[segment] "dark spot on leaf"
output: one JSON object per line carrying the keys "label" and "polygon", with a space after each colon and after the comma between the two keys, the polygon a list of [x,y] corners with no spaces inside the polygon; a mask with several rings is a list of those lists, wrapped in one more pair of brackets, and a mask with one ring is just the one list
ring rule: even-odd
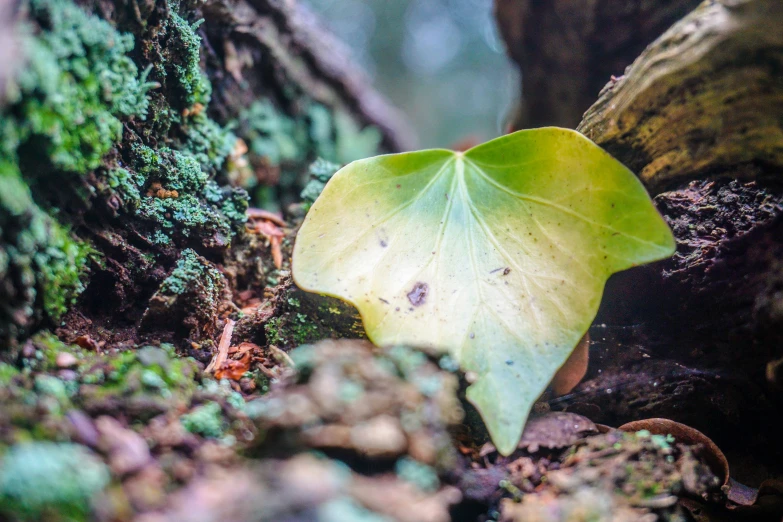
{"label": "dark spot on leaf", "polygon": [[475,334],[474,333],[470,333],[470,338],[473,339],[475,338]]}
{"label": "dark spot on leaf", "polygon": [[416,282],[411,291],[407,295],[408,299],[413,306],[419,306],[425,303],[426,298],[429,288],[427,284],[422,282]]}
{"label": "dark spot on leaf", "polygon": [[515,363],[514,362],[513,360],[506,360],[505,363],[506,365],[511,366]]}
{"label": "dark spot on leaf", "polygon": [[376,233],[377,238],[381,247],[385,249],[388,245],[389,240],[388,235],[385,229],[384,228],[380,228]]}
{"label": "dark spot on leaf", "polygon": [[383,298],[379,297],[379,300],[384,303],[387,304],[389,304],[389,302]]}
{"label": "dark spot on leaf", "polygon": [[511,270],[509,267],[507,267],[503,270],[503,274],[504,276],[509,274]]}

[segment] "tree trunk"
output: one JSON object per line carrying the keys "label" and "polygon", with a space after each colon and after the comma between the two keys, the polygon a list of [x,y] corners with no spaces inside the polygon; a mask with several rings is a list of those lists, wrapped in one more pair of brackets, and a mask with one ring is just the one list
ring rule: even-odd
{"label": "tree trunk", "polygon": [[[297,200],[307,178],[307,165],[318,157],[337,163],[409,146],[407,130],[398,113],[352,68],[345,49],[316,25],[310,14],[295,4],[270,0],[185,2],[178,7],[163,2],[129,3],[97,0],[81,2],[91,17],[69,3],[40,0],[22,4],[17,15],[17,43],[27,54],[3,112],[5,182],[0,243],[3,313],[0,317],[0,334],[6,344],[16,345],[41,327],[58,325],[66,339],[88,334],[103,342],[137,342],[144,338],[212,342],[224,316],[242,290],[262,291],[276,270],[264,237],[246,230],[244,212],[250,191],[252,204],[287,205]],[[56,96],[72,88],[73,106],[62,106]],[[43,71],[54,66],[63,79],[53,85]],[[76,61],[86,52],[91,70],[78,70]],[[103,91],[88,88],[82,81],[95,81]],[[90,41],[90,32],[108,41]],[[75,38],[70,49],[61,41]],[[25,36],[22,26],[38,35]]]}
{"label": "tree trunk", "polygon": [[621,78],[611,81],[577,128],[639,174],[675,233],[679,249],[671,259],[620,274],[608,283],[598,323],[591,333],[602,361],[573,395],[556,401],[574,411],[592,411],[597,422],[620,423],[642,416],[674,418],[703,430],[745,465],[735,470],[742,477],[754,482],[783,466],[783,447],[779,444],[781,395],[780,361],[783,356],[783,264],[783,188],[779,174],[783,159],[783,38],[777,29],[783,18],[778,2],[765,0],[707,2],[679,22],[646,49]]}
{"label": "tree trunk", "polygon": [[600,90],[612,75],[620,75],[645,47],[698,4],[700,0],[677,0],[628,2],[621,0],[555,0],[544,2],[533,0],[495,0],[496,17],[510,56],[520,67],[522,74],[521,105],[518,112],[512,116],[512,126],[516,129],[553,125],[574,128],[580,121],[583,113],[594,101]]}

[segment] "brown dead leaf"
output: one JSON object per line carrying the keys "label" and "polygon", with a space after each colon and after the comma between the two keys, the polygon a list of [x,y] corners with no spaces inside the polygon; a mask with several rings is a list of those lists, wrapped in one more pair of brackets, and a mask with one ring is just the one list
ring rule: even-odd
{"label": "brown dead leaf", "polygon": [[570,392],[579,384],[586,374],[588,367],[590,338],[587,332],[579,342],[574,350],[561,368],[557,372],[552,380],[552,385],[553,391],[556,396],[564,395]]}
{"label": "brown dead leaf", "polygon": [[100,351],[104,343],[96,341],[90,335],[86,334],[77,337],[73,342],[82,348],[85,349],[97,352],[101,352]]}
{"label": "brown dead leaf", "polygon": [[282,227],[287,226],[286,222],[277,214],[266,210],[250,207],[247,211],[247,215],[248,219],[253,220],[264,220],[269,221]]}
{"label": "brown dead leaf", "polygon": [[274,236],[270,238],[271,251],[273,258],[273,262],[276,268],[281,269],[283,261],[281,248],[282,242],[282,238],[280,237]]}
{"label": "brown dead leaf", "polygon": [[252,352],[248,351],[243,353],[240,359],[236,360],[232,359],[226,360],[220,368],[214,372],[215,378],[219,380],[224,378],[236,381],[240,380],[246,372],[250,370],[252,359]]}
{"label": "brown dead leaf", "polygon": [[237,354],[242,355],[248,352],[256,352],[260,353],[262,350],[260,346],[256,344],[248,342],[241,342],[235,349]]}
{"label": "brown dead leaf", "polygon": [[260,209],[248,209],[248,216],[249,221],[247,226],[248,230],[259,234],[265,237],[268,241],[270,245],[274,263],[276,268],[282,268],[283,258],[281,249],[282,241],[285,236],[285,232],[278,227],[285,226],[285,222],[278,216],[270,212]]}
{"label": "brown dead leaf", "polygon": [[[571,412],[552,412],[537,416],[531,417],[526,424],[517,448],[524,449],[531,453],[535,453],[541,448],[555,449],[569,446],[586,436],[598,433],[598,429],[594,423],[585,417]],[[480,449],[479,456],[483,457],[497,452],[496,448],[491,443],[487,443]]]}
{"label": "brown dead leaf", "polygon": [[725,456],[718,446],[708,437],[694,428],[665,418],[651,418],[630,422],[623,425],[617,429],[627,432],[636,432],[642,430],[648,430],[651,434],[662,435],[672,435],[677,442],[692,445],[700,444],[703,449],[701,454],[714,473],[723,481],[723,485],[727,485],[729,481],[729,464]]}

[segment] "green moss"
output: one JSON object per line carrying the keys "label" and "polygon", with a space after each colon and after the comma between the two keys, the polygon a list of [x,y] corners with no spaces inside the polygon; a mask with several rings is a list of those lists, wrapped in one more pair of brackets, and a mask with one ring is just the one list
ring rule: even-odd
{"label": "green moss", "polygon": [[5,303],[4,310],[0,314],[0,337],[13,336],[31,322],[47,317],[51,320],[55,320],[66,311],[83,289],[83,280],[88,266],[87,259],[93,252],[88,244],[74,240],[68,231],[51,218],[33,202],[29,189],[17,167],[13,163],[0,161],[0,258],[3,262],[0,266],[0,278],[13,286],[13,293],[5,294],[11,287],[0,288],[0,299]]}
{"label": "green moss", "polygon": [[79,357],[83,355],[84,350],[76,345],[70,345],[63,342],[55,335],[48,331],[43,331],[36,334],[31,338],[32,344],[36,348],[35,356],[37,360],[41,361],[42,365],[34,369],[41,371],[54,371],[57,369],[56,362],[57,353],[66,352],[72,353]]}
{"label": "green moss", "polygon": [[127,407],[134,410],[143,419],[158,412],[180,407],[188,403],[197,387],[195,379],[197,368],[195,361],[190,358],[181,358],[160,348],[149,346],[134,350],[106,354],[99,358],[91,354],[80,362],[77,370],[81,377],[81,383],[90,385],[79,388],[78,396],[72,400],[86,406],[122,403]]}
{"label": "green moss", "polygon": [[75,302],[76,298],[84,289],[83,278],[87,270],[87,258],[95,252],[88,244],[73,240],[68,232],[53,221],[49,221],[46,247],[38,250],[34,255],[35,263],[39,270],[38,274],[41,284],[42,308],[51,319],[58,319]]}
{"label": "green moss", "polygon": [[198,434],[210,438],[218,438],[222,437],[225,431],[225,424],[223,420],[221,406],[215,402],[209,402],[194,409],[189,413],[182,416],[180,420],[185,429],[192,433]]}
{"label": "green moss", "polygon": [[284,321],[282,317],[272,317],[264,326],[265,334],[267,343],[271,345],[279,345],[283,343],[284,337],[280,329]]}
{"label": "green moss", "polygon": [[227,298],[227,282],[218,268],[207,260],[199,256],[191,249],[184,249],[177,263],[150,301],[150,305],[142,319],[144,327],[161,324],[168,328],[183,329],[181,335],[196,335],[196,325],[205,325],[214,324],[219,308]]}
{"label": "green moss", "polygon": [[19,370],[15,367],[9,364],[0,362],[0,387],[4,387],[8,386],[13,379],[19,374]]}
{"label": "green moss", "polygon": [[321,337],[321,328],[302,314],[296,314],[295,318],[287,317],[279,317],[273,318],[265,324],[266,339],[268,344],[291,346],[296,346],[317,340]]}
{"label": "green moss", "polygon": [[56,377],[44,374],[42,374],[35,377],[35,390],[39,393],[52,396],[59,400],[66,401],[69,399],[69,393],[63,381]]}
{"label": "green moss", "polygon": [[81,445],[63,443],[35,442],[15,445],[4,455],[0,471],[0,511],[30,519],[63,520],[81,520],[86,518],[92,499],[108,485],[110,477],[109,471],[103,462]]}
{"label": "green moss", "polygon": [[146,81],[146,73],[140,76],[134,63],[127,55],[134,46],[133,36],[118,33],[109,23],[87,14],[69,1],[31,0],[30,5],[31,17],[43,29],[34,36],[28,35],[23,40],[23,48],[29,62],[19,71],[10,105],[3,116],[4,124],[0,130],[0,138],[6,158],[13,159],[18,147],[33,147],[24,153],[39,156],[39,143],[45,155],[57,169],[81,173],[96,168],[114,143],[121,139],[122,129],[121,119],[136,116],[144,118],[148,107],[146,92],[155,85]]}
{"label": "green moss", "polygon": [[142,371],[141,376],[141,381],[143,385],[149,388],[160,390],[165,390],[167,387],[165,380],[157,373],[154,370],[148,369]]}

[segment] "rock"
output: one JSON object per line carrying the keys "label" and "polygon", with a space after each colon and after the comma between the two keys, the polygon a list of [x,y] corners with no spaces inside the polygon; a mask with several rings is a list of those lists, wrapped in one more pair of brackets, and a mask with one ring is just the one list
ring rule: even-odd
{"label": "rock", "polygon": [[67,352],[59,352],[56,357],[56,363],[57,367],[62,369],[71,368],[78,364],[78,360],[74,354]]}
{"label": "rock", "polygon": [[407,446],[406,436],[398,420],[388,415],[382,415],[368,422],[356,426],[351,429],[350,438],[355,449],[369,457],[390,457],[399,455],[404,452]]}
{"label": "rock", "polygon": [[138,434],[122,426],[118,421],[111,417],[105,416],[97,418],[95,424],[100,436],[100,448],[107,453],[110,467],[113,473],[121,476],[139,471],[150,461],[151,456],[146,441]]}

